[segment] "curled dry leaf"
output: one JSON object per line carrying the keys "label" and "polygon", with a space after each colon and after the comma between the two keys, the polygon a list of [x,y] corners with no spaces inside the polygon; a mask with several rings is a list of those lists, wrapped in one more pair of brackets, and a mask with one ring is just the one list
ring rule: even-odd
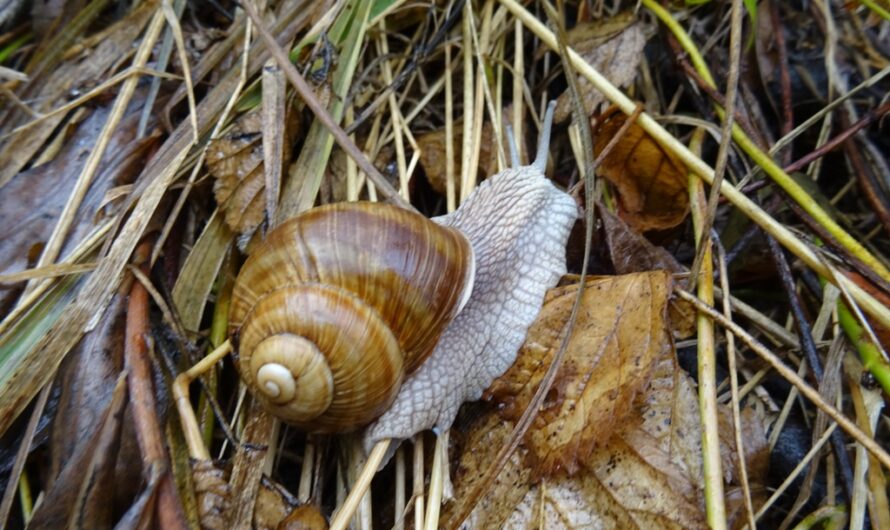
{"label": "curled dry leaf", "polygon": [[[577,25],[567,32],[568,45],[573,48],[591,65],[614,85],[623,88],[633,83],[645,43],[645,38],[641,25],[637,23],[633,12],[625,11],[613,17]],[[578,90],[587,115],[593,114],[607,99],[582,76],[578,76]],[[567,89],[558,98],[554,116],[556,122],[562,122],[572,115],[571,92]]]}
{"label": "curled dry leaf", "polygon": [[[309,505],[298,506],[296,498],[280,485],[264,477],[257,492],[253,515],[253,528],[274,530],[278,528],[295,529],[299,528],[310,529],[323,529],[328,525],[315,506]],[[226,471],[216,466],[212,461],[207,460],[191,461],[193,481],[201,527],[208,530],[231,528],[231,521],[226,516],[232,501],[232,490],[229,485]],[[316,512],[318,517],[312,517]]]}
{"label": "curled dry leaf", "polygon": [[207,530],[223,529],[227,527],[224,515],[229,506],[230,490],[223,470],[215,466],[212,461],[206,460],[191,461],[193,482],[201,528]]}
{"label": "curled dry leaf", "polygon": [[[672,153],[665,150],[637,124],[631,124],[624,134],[602,161],[599,168],[601,175],[614,185],[617,191],[620,217],[639,232],[671,228],[681,223],[685,218],[689,209],[687,185],[688,168]],[[597,120],[594,150],[597,157],[625,123],[627,116],[616,107],[612,107]]]}
{"label": "curled dry leaf", "polygon": [[[265,178],[263,162],[262,131],[262,108],[258,106],[238,117],[231,129],[224,135],[211,141],[207,151],[206,164],[209,172],[215,177],[214,192],[216,200],[225,213],[225,221],[230,228],[240,234],[251,234],[263,220],[265,213]],[[292,143],[299,127],[298,113],[291,110],[286,114],[284,149],[282,157],[284,164],[290,159]]]}
{"label": "curled dry leaf", "polygon": [[[634,401],[647,386],[654,363],[670,350],[671,343],[666,321],[666,308],[671,287],[671,275],[664,270],[591,280],[585,289],[580,312],[562,364],[546,401],[526,436],[531,464],[537,474],[550,475],[564,469],[570,474],[575,473],[596,447],[609,440],[616,429],[635,413]],[[560,346],[560,337],[570,316],[578,286],[571,285],[551,290],[539,317],[531,329],[515,364],[490,387],[489,395],[502,404],[502,416],[515,421],[526,408],[549,367],[553,356]]]}

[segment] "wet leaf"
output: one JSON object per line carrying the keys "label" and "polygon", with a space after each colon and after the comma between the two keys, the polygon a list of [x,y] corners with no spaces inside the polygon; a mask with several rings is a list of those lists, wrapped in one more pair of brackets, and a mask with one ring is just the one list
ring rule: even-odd
{"label": "wet leaf", "polygon": [[[74,128],[72,136],[52,161],[20,173],[0,188],[0,275],[23,270],[35,262],[43,245],[48,239],[67,201],[89,153],[96,141],[108,116],[109,107],[96,109]],[[138,113],[131,113],[122,122],[111,137],[108,149],[102,159],[96,176],[93,180],[71,226],[66,242],[62,249],[63,257],[93,229],[103,216],[102,202],[108,191],[115,186],[132,182],[136,172],[143,166],[145,154],[157,144],[157,137],[135,140]],[[7,298],[4,292],[0,299]],[[1,308],[7,302],[0,302]]]}
{"label": "wet leaf", "polygon": [[[597,212],[601,219],[613,266],[617,274],[625,274],[653,270],[665,270],[675,274],[683,274],[687,271],[669,252],[662,247],[655,245],[621,219],[598,204]],[[669,305],[670,325],[675,338],[683,339],[694,335],[696,312],[689,302],[672,298]]]}
{"label": "wet leaf", "polygon": [[[641,24],[637,23],[633,12],[627,10],[613,17],[577,25],[568,32],[568,45],[573,48],[592,66],[616,87],[623,88],[633,83],[645,43],[645,39]],[[587,114],[590,115],[597,111],[599,106],[607,101],[603,94],[595,88],[582,76],[578,76],[578,91]],[[554,116],[556,122],[561,122],[572,116],[571,92],[567,89],[558,98]]]}
{"label": "wet leaf", "polygon": [[[687,170],[681,161],[672,153],[663,149],[638,125],[632,124],[602,162],[599,171],[617,190],[620,217],[639,232],[671,228],[681,223],[688,213]],[[599,117],[596,127],[594,153],[598,156],[626,122],[627,116],[614,107]]]}
{"label": "wet leaf", "polygon": [[[697,397],[690,378],[677,365],[673,355],[665,355],[653,366],[651,379],[642,399],[630,406],[633,412],[613,431],[613,436],[591,452],[574,475],[557,474],[535,482],[532,470],[524,464],[528,459],[525,447],[521,446],[508,462],[484,498],[480,500],[462,528],[558,529],[605,528],[650,529],[672,528],[696,529],[706,527],[701,484],[700,436]],[[458,500],[470,490],[512,432],[512,422],[503,423],[493,413],[477,420],[470,430],[463,445],[471,449],[462,452],[456,469],[455,492]],[[449,517],[451,508],[445,507],[444,516]]]}
{"label": "wet leaf", "polygon": [[[70,460],[79,446],[91,437],[102,418],[112,396],[115,381],[123,366],[122,354],[123,350],[124,312],[128,297],[118,294],[112,300],[96,329],[88,333],[62,364],[56,384],[61,388],[50,440],[50,471],[53,477],[57,476]],[[142,469],[139,450],[130,421],[126,420],[117,455],[115,472],[116,484],[109,498],[113,497],[115,506],[124,506],[130,503],[139,491]]]}
{"label": "wet leaf", "polygon": [[[433,188],[442,195],[446,194],[447,186],[446,159],[446,143],[447,137],[445,127],[441,129],[423,134],[416,139],[419,148],[421,152],[420,161],[428,180]],[[481,181],[486,177],[497,173],[497,149],[494,136],[493,128],[489,122],[485,122],[482,127],[479,159],[477,169],[477,181]],[[453,157],[455,176],[455,195],[460,196],[460,178],[462,135],[462,122],[457,121],[453,126]],[[510,151],[505,149],[505,154]]]}
{"label": "wet leaf", "polygon": [[[532,471],[522,463],[527,451],[521,445],[511,456],[483,497],[479,499],[475,509],[460,528],[464,529],[485,528],[502,528],[504,522],[514,511],[517,505],[533,487]],[[462,445],[467,449],[460,453],[458,461],[454,466],[454,493],[457,500],[462,501],[476,486],[502,446],[507,443],[513,428],[512,422],[505,422],[495,413],[491,413],[476,420],[470,428]],[[443,505],[441,521],[448,521],[460,502]]]}
{"label": "wet leaf", "polygon": [[83,440],[47,493],[43,501],[35,511],[29,524],[31,528],[106,528],[111,526],[113,504],[109,502],[108,493],[114,489],[114,468],[120,436],[126,392],[126,378],[118,377],[112,396],[102,419],[90,438]]}
{"label": "wet leaf", "polygon": [[[596,446],[606,442],[635,411],[634,401],[647,386],[654,363],[671,349],[671,343],[665,321],[671,278],[667,272],[658,271],[592,280],[585,289],[581,309],[562,364],[546,401],[526,436],[531,464],[537,473],[549,475],[563,469],[571,474],[577,471]],[[560,336],[568,320],[577,292],[577,284],[551,290],[539,317],[533,325],[514,365],[488,391],[503,406],[502,416],[515,421],[526,408],[560,345]]]}
{"label": "wet leaf", "polygon": [[[207,152],[206,163],[209,172],[215,177],[214,192],[216,200],[225,214],[226,225],[239,234],[251,234],[264,219],[266,209],[262,138],[263,138],[262,115],[262,107],[258,106],[239,117],[227,133],[211,142]],[[286,163],[290,158],[291,146],[299,125],[296,112],[288,112],[285,129],[286,137],[283,143],[283,159]]]}

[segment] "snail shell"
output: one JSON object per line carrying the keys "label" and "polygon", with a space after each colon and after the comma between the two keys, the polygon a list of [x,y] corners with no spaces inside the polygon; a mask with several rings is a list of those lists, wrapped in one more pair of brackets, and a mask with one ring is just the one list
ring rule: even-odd
{"label": "snail shell", "polygon": [[441,226],[417,213],[378,203],[340,203],[312,209],[285,222],[268,234],[265,242],[247,259],[235,283],[229,317],[229,331],[236,346],[238,370],[251,391],[274,415],[308,430],[319,432],[347,431],[363,426],[382,414],[392,402],[405,375],[418,368],[434,348],[442,332],[470,296],[474,272],[473,248],[456,229]]}

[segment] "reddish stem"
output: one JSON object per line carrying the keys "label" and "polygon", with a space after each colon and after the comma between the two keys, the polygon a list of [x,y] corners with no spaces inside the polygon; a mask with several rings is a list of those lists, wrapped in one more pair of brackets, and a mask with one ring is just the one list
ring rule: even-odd
{"label": "reddish stem", "polygon": [[[158,486],[157,511],[157,520],[159,528],[187,530],[183,509],[171,475],[168,454],[161,434],[160,423],[157,417],[149,350],[145,338],[149,328],[148,293],[144,286],[138,281],[134,281],[130,295],[127,312],[124,359],[127,374],[131,410],[133,417],[138,441],[143,460],[143,472],[150,473],[153,465],[162,470]],[[135,249],[134,262],[142,264],[143,271],[147,271],[146,263],[151,253],[151,242],[143,242]]]}

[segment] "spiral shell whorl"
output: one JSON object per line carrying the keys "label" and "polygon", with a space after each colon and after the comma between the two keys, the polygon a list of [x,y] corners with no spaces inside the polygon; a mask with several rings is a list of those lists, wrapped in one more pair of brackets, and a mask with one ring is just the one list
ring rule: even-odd
{"label": "spiral shell whorl", "polygon": [[[239,335],[239,367],[242,377],[254,393],[274,415],[308,430],[326,432],[349,430],[367,422],[366,418],[378,415],[389,406],[404,376],[404,366],[398,343],[388,327],[373,310],[353,295],[339,288],[314,284],[285,286],[262,297],[247,316]],[[286,399],[290,393],[289,374],[293,381],[292,399]]]}
{"label": "spiral shell whorl", "polygon": [[324,412],[330,404],[333,396],[333,378],[324,356],[313,343],[306,338],[290,334],[277,334],[262,340],[255,348],[250,358],[250,372],[255,375],[257,383],[257,391],[263,394],[266,399],[277,405],[292,403],[301,408],[300,414],[313,418]]}

